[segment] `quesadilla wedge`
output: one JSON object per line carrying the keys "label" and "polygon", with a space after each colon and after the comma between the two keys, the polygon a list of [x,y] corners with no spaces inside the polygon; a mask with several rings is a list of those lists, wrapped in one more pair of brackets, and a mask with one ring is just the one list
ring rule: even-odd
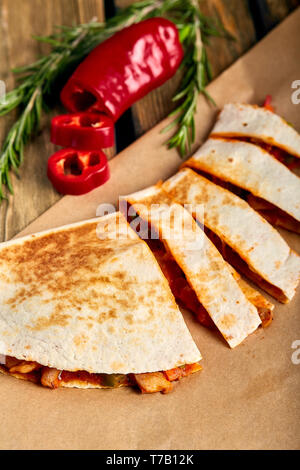
{"label": "quesadilla wedge", "polygon": [[115,213],[107,216],[21,238],[0,245],[0,284],[1,292],[0,336],[1,372],[23,379],[30,380],[51,388],[66,387],[89,388],[113,388],[137,384],[143,392],[169,392],[172,387],[171,379],[177,379],[201,369],[199,362],[201,356],[186,326],[166,280],[155,258],[148,247],[129,226],[121,213]]}
{"label": "quesadilla wedge", "polygon": [[[228,266],[220,254],[188,212],[179,204],[173,202],[160,186],[153,186],[137,193],[123,197],[131,206],[140,219],[147,222],[146,239],[169,282],[175,297],[186,307],[194,312],[199,321],[207,326],[215,325],[232,349],[239,344],[261,324],[261,320],[256,309],[246,297],[239,287]],[[157,238],[153,239],[149,238],[149,227],[152,235],[157,233]],[[120,207],[124,210],[124,206],[122,202]],[[129,216],[134,214],[129,210]],[[145,232],[141,231],[143,237]]]}
{"label": "quesadilla wedge", "polygon": [[280,301],[286,303],[292,299],[299,281],[300,267],[300,258],[287,244],[277,231],[264,219],[245,201],[229,191],[213,183],[190,169],[186,168],[182,170],[163,184],[163,189],[168,192],[173,199],[182,204],[203,205],[203,215],[197,218],[199,222],[205,225],[207,233],[227,261],[267,292]]}
{"label": "quesadilla wedge", "polygon": [[213,136],[251,139],[251,141],[263,146],[277,158],[278,158],[288,165],[297,166],[299,162],[296,160],[300,158],[300,134],[288,123],[282,118],[265,107],[261,107],[254,105],[235,103],[230,103],[225,105],[223,109],[220,113],[211,134]]}
{"label": "quesadilla wedge", "polygon": [[238,283],[239,287],[243,292],[246,297],[256,308],[262,323],[262,327],[265,328],[271,324],[273,317],[274,304],[269,301],[258,291],[247,283],[235,269],[228,263],[227,264],[229,269],[237,283]]}
{"label": "quesadilla wedge", "polygon": [[[222,185],[224,181],[247,191],[243,196],[249,204],[271,223],[275,225],[279,225],[289,230],[300,233],[300,178],[265,150],[258,146],[251,143],[237,140],[214,137],[207,140],[200,148],[183,166],[188,167],[209,175],[213,175],[213,182]],[[230,186],[230,189],[236,192],[234,187]]]}

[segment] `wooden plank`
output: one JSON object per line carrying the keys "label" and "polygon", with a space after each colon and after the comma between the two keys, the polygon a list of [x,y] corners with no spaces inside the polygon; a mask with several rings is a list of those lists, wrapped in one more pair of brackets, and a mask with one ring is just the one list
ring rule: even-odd
{"label": "wooden plank", "polygon": [[[54,25],[78,23],[89,21],[93,16],[97,16],[102,22],[104,13],[102,0],[12,0],[0,0],[0,78],[6,82],[8,90],[13,87],[14,80],[10,72],[11,68],[27,64],[36,59],[39,55],[47,50],[47,46],[40,44],[32,39],[32,35],[45,35],[51,33]],[[25,159],[20,171],[20,180],[13,175],[14,196],[9,195],[8,201],[2,202],[0,209],[0,240],[8,239],[27,225],[60,198],[58,194],[52,187],[46,176],[46,166],[48,157],[52,154],[55,148],[50,142],[49,138],[50,118],[62,110],[57,110],[43,119],[42,131],[25,150]],[[14,114],[1,118],[0,125],[0,137],[2,141],[14,117]]]}
{"label": "wooden plank", "polygon": [[[208,55],[212,66],[213,76],[216,76],[233,62],[254,44],[256,39],[253,21],[248,6],[247,0],[202,0],[199,4],[202,12],[207,15],[215,17],[222,21],[227,30],[236,37],[236,41],[229,41],[225,39],[216,38],[212,38],[210,46],[208,46]],[[171,100],[180,82],[181,76],[180,71],[170,80],[161,87],[148,95],[133,106],[132,111],[136,135],[139,136],[151,128],[169,113],[175,107]],[[115,0],[116,6],[123,7],[135,2],[131,0]]]}
{"label": "wooden plank", "polygon": [[281,21],[299,5],[299,0],[265,0],[268,10],[268,17],[267,19],[270,27],[274,26]]}
{"label": "wooden plank", "polygon": [[256,21],[256,26],[258,37],[259,38],[263,36],[282,20],[299,5],[299,0],[255,0],[250,4],[253,16]]}
{"label": "wooden plank", "polygon": [[232,34],[235,40],[229,40],[222,38],[211,38],[210,44],[207,48],[208,55],[212,68],[214,78],[218,75],[249,49],[256,41],[256,37],[253,19],[252,19],[247,0],[204,0],[199,3],[202,12],[208,16],[215,18],[222,22],[227,31]]}

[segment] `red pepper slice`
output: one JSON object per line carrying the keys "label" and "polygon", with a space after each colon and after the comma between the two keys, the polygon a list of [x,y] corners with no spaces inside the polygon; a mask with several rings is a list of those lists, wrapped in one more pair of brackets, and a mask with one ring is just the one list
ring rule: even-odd
{"label": "red pepper slice", "polygon": [[263,107],[267,109],[272,112],[274,112],[274,108],[272,104],[271,105],[272,100],[272,96],[271,95],[267,95],[263,104]]}
{"label": "red pepper slice", "polygon": [[105,183],[109,178],[109,169],[106,155],[101,151],[77,151],[71,148],[66,148],[55,153],[48,159],[48,167],[47,174],[55,189],[62,194],[79,195],[84,194]]}
{"label": "red pepper slice", "polygon": [[81,150],[96,150],[110,147],[114,145],[114,125],[112,120],[107,116],[103,114],[89,113],[77,113],[75,114],[67,114],[54,117],[51,122],[51,141],[55,144],[64,147],[71,147]]}
{"label": "red pepper slice", "polygon": [[131,105],[174,75],[183,58],[183,51],[176,26],[169,20],[162,18],[151,18],[123,29],[95,48],[77,68],[61,92],[61,101],[70,112],[86,111],[93,112],[103,112],[111,117],[116,121]]}

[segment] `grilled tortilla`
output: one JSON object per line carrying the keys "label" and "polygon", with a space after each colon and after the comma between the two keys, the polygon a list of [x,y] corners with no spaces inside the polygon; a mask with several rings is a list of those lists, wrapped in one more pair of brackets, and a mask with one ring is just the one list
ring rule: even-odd
{"label": "grilled tortilla", "polygon": [[212,136],[235,137],[243,137],[255,139],[259,142],[263,142],[279,148],[291,155],[300,159],[300,136],[298,132],[282,118],[264,107],[254,105],[234,103],[229,103],[224,106],[212,131]]}
{"label": "grilled tortilla", "polygon": [[49,387],[110,388],[138,384],[143,392],[169,391],[172,385],[167,375],[178,378],[200,369],[198,362],[201,356],[186,326],[165,278],[149,248],[128,225],[121,213],[115,213],[108,216],[44,232],[1,244],[0,249],[0,276],[1,298],[0,331],[0,354],[4,355],[1,372],[37,382]]}
{"label": "grilled tortilla", "polygon": [[248,284],[234,268],[227,262],[228,267],[234,278],[237,282],[240,288],[243,292],[246,297],[256,308],[262,322],[262,327],[266,328],[266,327],[270,325],[273,319],[273,312],[275,305],[268,300],[258,291]]}
{"label": "grilled tortilla", "polygon": [[[161,246],[153,244],[153,240],[149,240],[152,249],[169,281],[175,297],[194,312],[199,320],[207,326],[211,323],[215,325],[232,348],[239,344],[261,324],[261,320],[256,309],[243,293],[233,276],[227,264],[213,244],[206,236],[190,214],[179,204],[173,202],[160,186],[153,186],[137,193],[124,197],[144,222],[145,220],[150,227],[153,236],[153,227],[161,242]],[[149,226],[145,235],[149,235]]]}
{"label": "grilled tortilla", "polygon": [[293,298],[299,281],[300,265],[300,257],[290,249],[279,233],[243,200],[229,191],[215,184],[187,168],[182,170],[163,184],[164,190],[168,192],[173,199],[182,204],[203,204],[203,214],[199,221],[206,226],[214,242],[218,246],[226,260],[240,271],[281,302],[286,303]]}
{"label": "grilled tortilla", "polygon": [[251,193],[245,196],[250,204],[272,223],[277,224],[295,232],[300,233],[300,179],[284,165],[262,148],[251,143],[237,140],[220,138],[211,138],[183,165],[208,174],[237,186]]}

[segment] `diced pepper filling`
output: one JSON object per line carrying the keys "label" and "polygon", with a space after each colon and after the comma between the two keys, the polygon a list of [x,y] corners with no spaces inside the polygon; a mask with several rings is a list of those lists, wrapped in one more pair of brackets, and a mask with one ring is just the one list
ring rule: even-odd
{"label": "diced pepper filling", "polygon": [[[165,249],[162,243],[159,241],[148,240],[147,242],[156,258],[164,274],[168,281],[174,296],[185,307],[194,313],[199,322],[205,326],[211,328],[215,328],[215,325],[205,309],[199,301],[194,291],[189,285],[181,269]],[[263,296],[249,286],[246,282],[242,280],[238,273],[235,273],[234,277],[248,300],[256,307],[264,328],[270,325],[273,318],[272,309],[270,309],[270,305]],[[224,258],[226,247],[224,242],[212,232],[208,235],[213,242],[218,244],[216,246]]]}
{"label": "diced pepper filling", "polygon": [[262,106],[272,112],[274,112],[274,108],[272,104],[272,95],[267,95]]}
{"label": "diced pepper filling", "polygon": [[216,328],[208,313],[204,307],[199,301],[195,292],[188,282],[183,272],[176,262],[166,250],[162,242],[158,240],[147,239],[146,241],[157,260],[165,276],[168,281],[173,294],[177,301],[179,301],[182,305],[193,313],[201,324],[209,328]]}
{"label": "diced pepper filling", "polygon": [[53,368],[46,367],[36,362],[20,360],[10,356],[6,356],[4,364],[0,365],[0,371],[24,380],[31,381],[53,389],[64,387],[73,384],[93,387],[112,388],[118,388],[124,386],[133,386],[137,385],[143,393],[151,393],[158,392],[167,393],[172,390],[172,381],[180,379],[202,369],[198,363],[181,366],[168,371],[162,371],[150,373],[136,374],[103,374],[91,373],[84,371],[63,371]]}
{"label": "diced pepper filling", "polygon": [[262,322],[262,327],[265,328],[270,325],[273,319],[273,313],[272,311],[274,307],[262,294],[253,288],[246,282],[242,279],[240,275],[235,271],[234,277],[238,283],[239,286],[248,300],[255,306]]}
{"label": "diced pepper filling", "polygon": [[[182,306],[192,312],[201,324],[209,328],[216,329],[215,325],[205,308],[198,299],[196,294],[193,289],[189,284],[183,272],[177,263],[167,251],[163,243],[158,239],[158,235],[153,228],[147,224],[143,228],[143,233],[141,229],[141,224],[137,224],[136,228],[137,232],[144,240],[148,245],[155,257],[170,286],[172,292],[177,301],[181,303]],[[138,216],[127,216],[127,218],[130,222]],[[153,237],[152,233],[156,233],[156,238]],[[127,203],[128,207],[132,206]]]}
{"label": "diced pepper filling", "polygon": [[164,372],[165,375],[170,382],[175,381],[181,379],[181,378],[201,370],[202,368],[200,364],[196,363],[192,364],[187,364],[183,366],[172,369]]}
{"label": "diced pepper filling", "polygon": [[251,207],[261,214],[265,219],[273,225],[280,226],[290,231],[300,234],[300,222],[298,221],[288,214],[270,203],[264,200],[249,193],[247,197],[247,201]]}
{"label": "diced pepper filling", "polygon": [[[151,239],[151,227],[144,227],[145,232],[141,234],[147,243],[157,260],[165,276],[168,281],[173,294],[177,301],[181,303],[186,308],[193,312],[200,323],[209,328],[217,328],[208,313],[198,299],[194,291],[188,283],[186,278],[183,272],[171,255],[167,251],[163,243],[158,239]],[[241,279],[240,275],[236,272],[232,272],[233,277],[238,282],[239,286],[248,300],[256,307],[264,328],[270,325],[273,319],[272,306],[260,293],[250,287],[246,282]],[[250,271],[254,276],[250,279],[254,280],[255,274],[250,270],[245,262],[234,252],[215,234],[206,227],[205,232],[225,259],[225,249],[227,254],[230,249],[237,259],[236,266],[240,266],[241,263],[244,263],[244,272]],[[259,279],[267,284],[273,292],[273,287],[264,281],[258,274],[256,279]],[[140,233],[140,227],[138,224],[137,229]],[[227,183],[222,182],[225,186]],[[227,261],[232,265],[231,261]],[[135,216],[130,219],[133,220]],[[235,269],[231,268],[232,271]]]}
{"label": "diced pepper filling", "polygon": [[300,233],[300,223],[290,215],[285,212],[271,203],[252,194],[248,191],[241,188],[229,182],[224,181],[217,177],[198,169],[194,169],[197,173],[203,176],[217,185],[232,192],[241,198],[247,201],[249,205],[263,216],[267,221],[273,225],[279,226],[293,232]]}
{"label": "diced pepper filling", "polygon": [[252,143],[260,147],[265,150],[280,162],[286,166],[292,171],[300,167],[300,159],[293,156],[284,150],[267,143],[255,138],[238,137],[238,140],[241,140]]}
{"label": "diced pepper filling", "polygon": [[[228,245],[224,241],[220,239],[218,235],[206,227],[205,228],[205,233],[211,240],[217,248],[222,255],[225,260],[243,274],[271,295],[277,299],[281,302],[286,303],[287,299],[281,290],[268,282],[264,279],[257,273],[251,270],[247,263]],[[260,314],[259,307],[257,312]]]}

